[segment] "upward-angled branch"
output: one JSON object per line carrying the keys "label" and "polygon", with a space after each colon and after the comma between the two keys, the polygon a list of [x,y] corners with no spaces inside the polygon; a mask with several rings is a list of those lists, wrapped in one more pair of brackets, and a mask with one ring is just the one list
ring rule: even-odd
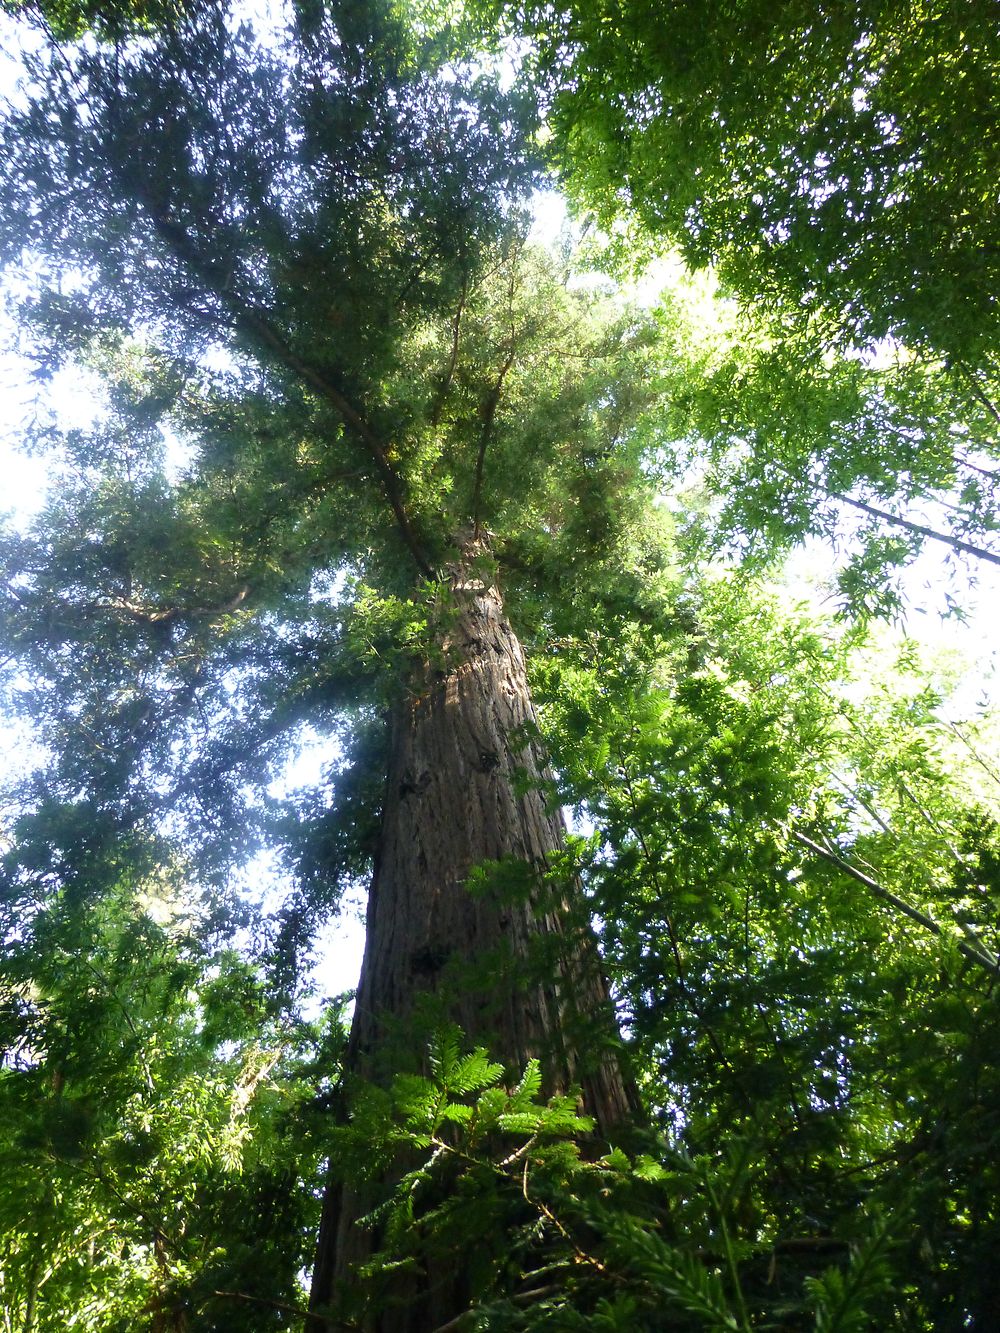
{"label": "upward-angled branch", "polygon": [[333,407],[367,447],[401,535],[419,570],[428,578],[434,578],[434,570],[426,556],[405,506],[402,481],[398,473],[388,460],[386,449],[367,421],[325,374],[298,356],[264,318],[256,311],[244,307],[236,316],[239,325],[275,354],[282,364],[322,397]]}
{"label": "upward-angled branch", "polygon": [[[479,538],[481,527],[481,496],[486,452],[492,435],[493,427],[505,380],[513,364],[517,352],[513,307],[516,279],[516,269],[511,265],[508,289],[508,316],[510,320],[510,337],[507,355],[500,369],[496,381],[485,402],[475,472],[473,495],[473,526],[475,538]],[[515,257],[520,254],[524,242],[523,237],[515,250]]]}
{"label": "upward-angled branch", "polygon": [[452,341],[448,364],[440,384],[430,415],[430,423],[434,426],[438,425],[454,375],[458,360],[462,320],[468,296],[468,276],[464,275],[460,297],[452,322]]}
{"label": "upward-angled branch", "polygon": [[386,448],[362,413],[351,403],[328,373],[313,365],[294,350],[261,310],[245,302],[231,290],[227,274],[223,275],[215,264],[200,254],[183,227],[169,218],[150,199],[143,199],[158,235],[224,306],[237,329],[260,347],[270,352],[285,369],[290,371],[332,407],[366,447],[403,540],[421,573],[432,579],[435,574],[406,510],[402,480],[388,459]]}

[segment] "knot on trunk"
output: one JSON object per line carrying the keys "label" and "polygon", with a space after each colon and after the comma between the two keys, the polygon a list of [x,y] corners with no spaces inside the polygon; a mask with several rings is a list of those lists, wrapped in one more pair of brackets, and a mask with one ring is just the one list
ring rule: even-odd
{"label": "knot on trunk", "polygon": [[416,775],[409,772],[404,773],[399,784],[398,791],[400,799],[415,795],[422,795],[430,785],[433,780],[432,775],[429,771],[425,770]]}

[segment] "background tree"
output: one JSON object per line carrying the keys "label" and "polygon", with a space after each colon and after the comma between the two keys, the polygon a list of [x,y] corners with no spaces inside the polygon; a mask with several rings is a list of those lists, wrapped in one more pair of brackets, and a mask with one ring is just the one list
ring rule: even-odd
{"label": "background tree", "polygon": [[[7,906],[8,944],[2,970],[4,1069],[0,1082],[3,1111],[2,1285],[5,1328],[13,1332],[84,1328],[282,1327],[300,1303],[296,1272],[310,1257],[316,1206],[304,1182],[313,1178],[318,1151],[306,1101],[316,1088],[304,1069],[318,1048],[314,1033],[275,1014],[255,968],[231,949],[210,949],[202,923],[185,912],[183,894],[166,881],[106,884],[87,899],[67,872],[72,845],[50,821],[49,864],[32,875],[38,910],[30,919]],[[128,877],[119,848],[102,857],[111,873]],[[85,874],[94,876],[100,859],[91,852]]]}
{"label": "background tree", "polygon": [[89,31],[104,39],[115,40],[137,36],[154,29],[167,27],[190,9],[190,5],[172,0],[141,0],[137,3],[116,3],[112,0],[66,0],[5,0],[0,7],[3,11],[35,23],[40,22],[55,39],[64,41],[78,38]]}
{"label": "background tree", "polygon": [[748,0],[719,11],[685,3],[524,6],[509,12],[518,34],[529,38],[527,65],[544,98],[560,162],[573,186],[607,221],[630,209],[650,231],[676,241],[692,266],[710,264],[740,297],[791,319],[817,319],[828,338],[863,346],[887,337],[976,369],[994,367],[997,332],[994,135],[998,62],[997,28],[989,4],[913,6],[875,1],[828,9],[791,2],[776,9]]}

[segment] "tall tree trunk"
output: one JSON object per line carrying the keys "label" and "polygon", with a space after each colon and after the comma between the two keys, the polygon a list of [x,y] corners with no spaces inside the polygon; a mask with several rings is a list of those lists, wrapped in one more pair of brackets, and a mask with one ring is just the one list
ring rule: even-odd
{"label": "tall tree trunk", "polygon": [[[560,810],[551,808],[544,791],[547,773],[538,741],[521,646],[504,615],[500,594],[457,567],[453,573],[454,614],[440,640],[440,662],[428,664],[395,715],[380,847],[369,899],[366,946],[347,1059],[351,1072],[383,1082],[420,1046],[412,1019],[422,1006],[461,1026],[469,1044],[484,1045],[514,1073],[533,1057],[541,1061],[548,1094],[580,1086],[586,1110],[603,1136],[636,1115],[638,1095],[619,1058],[613,1016],[594,938],[581,914],[542,877],[566,832]],[[359,1205],[349,1191],[332,1184],[325,1199],[312,1292],[313,1309],[326,1307],[353,1265],[367,1257],[370,1239],[355,1223]],[[458,1313],[459,1293],[441,1292],[382,1318],[377,1333],[423,1333]],[[525,892],[468,888],[469,873],[483,862],[517,862]]]}

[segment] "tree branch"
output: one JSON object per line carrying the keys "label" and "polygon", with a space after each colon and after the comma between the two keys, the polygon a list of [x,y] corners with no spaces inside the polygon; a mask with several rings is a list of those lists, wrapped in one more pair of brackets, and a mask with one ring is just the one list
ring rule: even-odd
{"label": "tree branch", "polygon": [[[524,1292],[516,1293],[509,1298],[510,1302],[518,1306],[525,1306],[566,1290],[561,1284],[552,1283]],[[471,1307],[434,1329],[432,1333],[456,1333],[469,1323],[470,1317],[474,1317],[477,1312],[475,1307]]]}
{"label": "tree branch", "polygon": [[792,830],[791,835],[794,840],[863,885],[875,896],[890,904],[930,933],[953,942],[961,954],[994,974],[1000,971],[1000,959],[988,954],[945,931],[934,919],[899,896],[878,883],[828,848],[824,847],[798,831]]}
{"label": "tree branch", "polygon": [[206,617],[212,619],[235,612],[249,596],[249,585],[242,585],[233,596],[214,606],[187,607],[177,606],[162,608],[147,607],[125,598],[117,598],[106,601],[98,601],[84,604],[83,609],[89,611],[109,611],[118,613],[137,622],[152,625],[167,625],[183,617]]}
{"label": "tree branch", "polygon": [[959,363],[958,367],[967,380],[974,395],[985,408],[998,424],[1000,424],[1000,411],[980,385],[974,371],[963,363]]}
{"label": "tree branch", "polygon": [[224,1299],[241,1301],[270,1309],[279,1312],[291,1314],[308,1321],[320,1324],[326,1324],[325,1316],[294,1305],[237,1291],[221,1290],[213,1290],[202,1304],[206,1304],[213,1299]]}
{"label": "tree branch", "polygon": [[1000,555],[951,535],[939,531],[894,514],[843,493],[830,490],[825,490],[827,495],[873,517],[889,523],[913,534],[928,538],[950,546],[958,551],[1000,566]]}
{"label": "tree branch", "polygon": [[496,413],[500,400],[505,379],[513,364],[517,350],[514,309],[514,299],[517,282],[517,271],[515,265],[523,250],[527,238],[523,237],[517,238],[507,261],[510,265],[507,296],[509,325],[510,329],[508,352],[495,383],[484,405],[483,414],[483,425],[480,437],[475,474],[473,494],[473,532],[476,539],[480,536],[481,524],[481,495],[486,451],[491,438]]}
{"label": "tree branch", "polygon": [[481,494],[486,450],[492,435],[493,426],[505,379],[515,359],[516,348],[512,338],[508,354],[500,370],[497,380],[486,401],[483,416],[483,425],[480,437],[475,474],[473,497],[473,531],[474,539],[479,539],[481,527]]}
{"label": "tree branch", "polygon": [[449,361],[429,417],[431,425],[436,427],[440,420],[447,394],[453,379],[458,359],[462,316],[464,312],[468,294],[468,276],[463,276],[462,289],[457,308],[452,323],[452,342]]}

